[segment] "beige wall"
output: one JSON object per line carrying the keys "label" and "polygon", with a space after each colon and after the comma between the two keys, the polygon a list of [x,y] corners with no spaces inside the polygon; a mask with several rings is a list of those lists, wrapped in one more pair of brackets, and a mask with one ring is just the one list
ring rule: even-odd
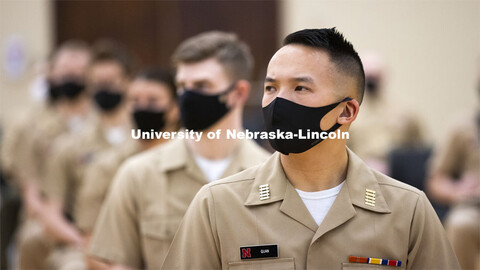
{"label": "beige wall", "polygon": [[[426,129],[431,138],[438,139],[444,131],[446,124],[453,114],[477,106],[475,70],[480,53],[480,1],[385,1],[381,0],[369,1],[364,0],[350,1],[313,1],[287,0],[282,2],[282,37],[291,32],[305,28],[336,26],[341,31],[350,39],[359,51],[374,49],[383,55],[389,67],[388,98],[418,112],[425,121]],[[43,59],[49,53],[52,42],[51,5],[50,0],[0,0],[0,39],[1,53],[0,58],[2,67],[0,79],[0,123],[10,122],[16,114],[28,107],[29,94],[27,89],[33,74],[33,64]],[[22,36],[26,48],[28,68],[24,75],[18,79],[7,78],[3,69],[5,41],[12,35]]]}
{"label": "beige wall", "polygon": [[305,28],[336,27],[352,42],[358,51],[377,50],[387,62],[389,82],[387,92],[388,98],[408,108],[413,108],[425,121],[428,136],[436,140],[441,137],[445,130],[445,125],[452,119],[451,115],[473,108],[478,105],[478,96],[476,90],[476,63],[480,56],[480,1],[386,1],[382,0],[368,1],[364,0],[348,1],[309,1],[290,0],[282,2],[283,23],[282,21],[283,36],[291,32]]}
{"label": "beige wall", "polygon": [[[0,0],[0,59],[1,63],[0,82],[0,124],[7,124],[15,119],[15,115],[17,115],[26,109],[29,105],[30,97],[28,91],[28,87],[31,82],[35,68],[35,64],[44,59],[49,53],[52,42],[51,11],[51,2],[47,0]],[[24,73],[18,78],[10,78],[4,70],[6,43],[13,36],[18,36],[23,42],[25,50],[27,67]]]}

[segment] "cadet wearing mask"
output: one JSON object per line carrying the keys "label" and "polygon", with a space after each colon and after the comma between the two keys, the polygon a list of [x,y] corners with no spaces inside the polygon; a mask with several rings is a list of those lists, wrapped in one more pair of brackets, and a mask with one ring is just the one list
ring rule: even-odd
{"label": "cadet wearing mask", "polygon": [[[409,108],[404,104],[400,104],[398,100],[393,101],[388,98],[388,69],[383,59],[377,52],[371,51],[367,51],[360,54],[364,69],[365,75],[365,96],[362,105],[362,110],[355,123],[350,130],[351,137],[347,144],[369,166],[387,175],[392,175],[388,163],[388,158],[392,151],[405,148],[410,145],[415,145],[417,146],[422,144],[422,121],[413,108]],[[391,119],[396,119],[396,121],[391,121]]]}
{"label": "cadet wearing mask", "polygon": [[[359,157],[347,148],[345,139],[294,139],[290,140],[270,139],[271,144],[278,152],[264,163],[225,179],[204,186],[194,199],[174,239],[162,269],[366,269],[368,264],[380,264],[375,269],[386,269],[393,265],[400,269],[460,269],[441,224],[423,192],[388,177],[366,166]],[[336,131],[346,132],[357,116],[364,92],[364,74],[361,61],[353,47],[340,33],[334,29],[311,29],[295,32],[286,37],[283,47],[278,50],[268,65],[263,102],[263,109],[267,131]]]}
{"label": "cadet wearing mask", "polygon": [[[133,268],[160,269],[175,232],[186,210],[196,193],[203,185],[222,177],[230,175],[262,162],[269,155],[251,140],[228,140],[223,137],[217,140],[204,138],[197,142],[189,139],[178,139],[129,159],[119,170],[115,178],[94,230],[90,253],[94,257],[110,264],[119,264]],[[193,37],[180,44],[173,56],[177,71],[176,78],[181,114],[181,121],[186,129],[205,132],[230,129],[242,130],[242,110],[250,90],[249,78],[253,65],[251,54],[246,44],[238,40],[234,34],[218,32],[208,32]]]}
{"label": "cadet wearing mask", "polygon": [[477,74],[477,108],[471,112],[462,114],[448,130],[448,134],[443,142],[436,147],[432,160],[427,185],[428,191],[433,200],[451,207],[444,222],[445,229],[463,269],[480,269],[480,227],[479,223],[480,217],[480,152],[480,62],[479,60]]}
{"label": "cadet wearing mask", "polygon": [[[131,84],[128,94],[128,104],[131,115],[137,129],[150,132],[152,130],[170,132],[179,130],[179,111],[177,101],[176,89],[173,76],[162,70],[151,69],[142,72],[138,74]],[[87,242],[90,237],[111,183],[117,170],[123,162],[129,157],[141,151],[145,151],[163,143],[167,141],[163,139],[154,139],[136,140],[129,138],[126,143],[118,147],[102,153],[96,158],[96,162],[90,166],[87,170],[79,192],[77,207],[75,211],[75,219],[78,227],[86,237]],[[92,265],[92,268],[99,267],[102,265]]]}
{"label": "cadet wearing mask", "polygon": [[130,120],[125,101],[125,96],[129,82],[130,62],[126,51],[118,44],[106,40],[95,45],[93,58],[88,70],[87,83],[89,93],[93,98],[98,114],[98,119],[91,125],[85,128],[78,134],[59,138],[55,143],[54,155],[48,164],[45,189],[50,204],[49,210],[42,213],[42,220],[44,224],[46,234],[54,241],[56,248],[50,259],[49,269],[56,269],[71,260],[67,255],[74,247],[84,245],[84,239],[74,224],[73,215],[76,199],[85,171],[94,161],[95,155],[107,149],[118,146],[127,138],[130,126]]}
{"label": "cadet wearing mask", "polygon": [[77,123],[84,122],[88,115],[89,103],[85,94],[85,80],[86,72],[90,59],[90,49],[85,43],[78,41],[66,41],[51,56],[47,75],[48,79],[48,100],[42,106],[34,108],[29,114],[28,121],[22,122],[23,126],[21,134],[15,134],[12,138],[17,143],[7,144],[12,147],[13,153],[8,155],[14,158],[13,166],[17,183],[21,187],[23,203],[27,215],[23,217],[22,224],[19,229],[17,246],[19,254],[19,268],[24,269],[45,268],[45,258],[51,246],[49,242],[41,233],[42,229],[38,221],[38,215],[43,212],[46,206],[41,193],[45,184],[45,169],[46,161],[51,157],[53,140],[65,133],[74,132],[74,129],[70,128],[70,119],[78,119]]}

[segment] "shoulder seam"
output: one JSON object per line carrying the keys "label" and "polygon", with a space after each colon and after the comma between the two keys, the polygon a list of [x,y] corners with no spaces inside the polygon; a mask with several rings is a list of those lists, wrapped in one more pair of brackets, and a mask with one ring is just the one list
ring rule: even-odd
{"label": "shoulder seam", "polygon": [[225,181],[215,181],[211,183],[208,184],[208,188],[210,188],[216,186],[227,184],[233,183],[246,181],[250,181],[255,179],[255,177],[251,177],[251,178],[242,179],[238,179]]}
{"label": "shoulder seam", "polygon": [[420,195],[422,191],[417,189],[418,190],[412,189],[410,189],[399,186],[393,184],[387,183],[382,183],[378,182],[379,185],[389,186],[400,189],[408,191],[418,195]]}

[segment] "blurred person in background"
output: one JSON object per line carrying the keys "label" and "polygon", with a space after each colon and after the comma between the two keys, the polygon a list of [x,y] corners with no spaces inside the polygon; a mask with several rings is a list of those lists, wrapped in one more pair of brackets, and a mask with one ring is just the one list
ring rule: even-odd
{"label": "blurred person in background", "polygon": [[[24,207],[26,213],[22,217],[22,223],[19,230],[17,242],[20,257],[19,266],[23,269],[40,268],[44,259],[44,251],[48,250],[48,243],[43,239],[34,237],[42,230],[36,219],[38,214],[43,211],[45,204],[41,193],[44,183],[45,163],[51,156],[51,146],[56,137],[71,130],[68,124],[71,117],[82,119],[87,115],[88,107],[85,91],[85,80],[86,72],[90,59],[90,50],[86,43],[79,41],[67,41],[59,46],[50,57],[47,73],[48,89],[45,103],[33,106],[9,131],[2,148],[2,166],[6,170],[16,186],[20,188]],[[2,234],[2,254],[5,254],[5,242],[8,238],[7,234]],[[13,222],[13,218],[4,218],[2,210],[2,222]]]}
{"label": "blurred person in background", "polygon": [[[157,69],[150,69],[139,73],[132,82],[128,94],[128,106],[136,129],[147,132],[154,131],[172,132],[178,130],[180,126],[179,121],[179,111],[177,100],[176,88],[173,77],[170,73]],[[122,163],[129,157],[139,152],[147,150],[168,141],[165,139],[155,139],[157,138],[135,140],[130,136],[126,143],[120,146],[100,154],[96,159],[95,163],[87,169],[84,179],[81,185],[79,194],[77,198],[77,209],[75,209],[75,220],[78,227],[86,238],[88,242],[104,201],[116,172]],[[98,262],[92,261],[90,268],[102,268],[102,265]]]}
{"label": "blurred person in background", "polygon": [[249,81],[253,66],[253,60],[248,46],[233,34],[221,32],[206,32],[188,39],[178,46],[172,58],[176,68],[176,81],[183,127],[189,130],[207,132],[221,130],[223,134],[220,139],[177,139],[129,159],[120,167],[96,224],[89,252],[93,259],[100,260],[109,265],[118,264],[128,268],[160,269],[171,242],[183,216],[194,196],[203,185],[229,175],[236,173],[261,162],[267,158],[268,153],[251,140],[227,140],[225,134],[227,129],[242,131],[242,117],[244,105],[249,95],[251,85]]}
{"label": "blurred person in background", "polygon": [[85,243],[85,239],[75,225],[73,214],[77,197],[86,169],[95,162],[96,155],[102,151],[121,145],[128,137],[130,126],[130,118],[125,100],[130,79],[131,65],[129,54],[122,45],[111,41],[104,40],[96,43],[93,49],[93,56],[87,72],[87,91],[96,108],[96,117],[75,134],[66,134],[55,141],[52,157],[48,161],[45,182],[45,191],[49,205],[46,211],[42,211],[40,219],[44,228],[44,235],[53,242],[54,248],[47,261],[48,269],[77,268],[86,267],[84,261],[75,259],[82,255],[77,252]]}
{"label": "blurred person in background", "polygon": [[420,133],[413,137],[408,136],[408,133],[415,130],[420,130],[420,123],[417,117],[400,108],[398,104],[390,102],[385,95],[385,90],[387,82],[387,70],[383,58],[377,53],[373,51],[369,51],[360,54],[364,68],[365,74],[365,98],[362,106],[362,110],[350,131],[351,136],[348,142],[349,147],[363,159],[369,166],[389,176],[388,156],[392,150],[403,145],[409,145],[421,143]]}
{"label": "blurred person in background", "polygon": [[444,224],[446,231],[463,269],[480,269],[480,63],[478,69],[477,86],[478,102],[476,110],[464,115],[449,127],[449,131],[444,141],[436,147],[432,159],[427,186],[430,196],[439,203],[450,206]]}

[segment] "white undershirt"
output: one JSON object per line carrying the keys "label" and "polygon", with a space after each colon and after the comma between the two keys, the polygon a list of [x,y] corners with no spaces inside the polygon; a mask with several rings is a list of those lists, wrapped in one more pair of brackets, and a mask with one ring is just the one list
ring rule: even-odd
{"label": "white undershirt", "polygon": [[230,163],[232,159],[232,157],[230,156],[224,159],[216,160],[212,160],[204,158],[198,155],[194,154],[194,158],[197,164],[209,181],[210,182],[217,180],[221,177],[227,168]]}
{"label": "white undershirt", "polygon": [[317,224],[320,225],[324,219],[335,200],[344,183],[344,181],[336,187],[329,189],[320,191],[312,192],[307,192],[296,189],[297,192]]}
{"label": "white undershirt", "polygon": [[106,130],[104,134],[106,139],[109,143],[110,145],[114,146],[119,145],[124,142],[127,138],[127,133],[125,128],[123,127],[117,126],[119,127],[113,127]]}

